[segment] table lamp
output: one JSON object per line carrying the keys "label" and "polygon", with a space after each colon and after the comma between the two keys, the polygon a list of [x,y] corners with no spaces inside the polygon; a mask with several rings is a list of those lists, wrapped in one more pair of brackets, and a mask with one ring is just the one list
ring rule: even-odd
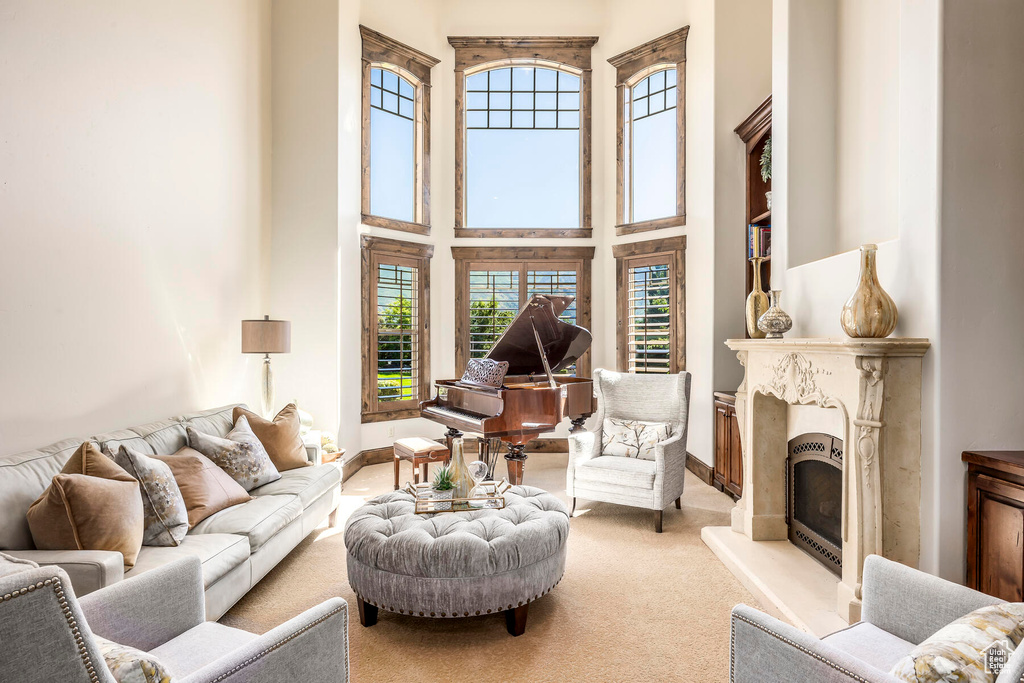
{"label": "table lamp", "polygon": [[242,347],[242,353],[265,354],[261,376],[262,380],[261,389],[262,411],[265,418],[271,418],[274,404],[274,387],[270,359],[270,353],[290,353],[290,321],[278,320],[271,320],[268,315],[261,320],[243,320],[241,329]]}

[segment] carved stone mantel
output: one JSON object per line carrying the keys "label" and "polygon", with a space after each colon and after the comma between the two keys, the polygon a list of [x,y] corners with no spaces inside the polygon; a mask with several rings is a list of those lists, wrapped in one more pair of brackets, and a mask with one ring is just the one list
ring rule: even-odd
{"label": "carved stone mantel", "polygon": [[732,529],[756,541],[787,540],[785,485],[787,446],[787,405],[810,405],[842,411],[844,444],[842,525],[843,567],[837,595],[837,612],[850,623],[859,619],[863,564],[867,554],[878,554],[917,567],[920,545],[921,375],[922,359],[930,344],[925,338],[852,339],[801,339],[771,340],[736,339],[725,342],[745,367],[744,379],[737,391],[736,404],[743,457],[743,495],[732,512]]}

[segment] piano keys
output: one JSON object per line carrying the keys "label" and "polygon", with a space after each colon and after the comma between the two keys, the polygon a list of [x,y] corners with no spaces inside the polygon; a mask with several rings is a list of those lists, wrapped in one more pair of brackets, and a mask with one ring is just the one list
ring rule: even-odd
{"label": "piano keys", "polygon": [[535,295],[519,313],[487,355],[489,360],[508,363],[507,373],[499,386],[486,386],[467,378],[436,380],[437,396],[420,404],[421,416],[447,426],[446,438],[450,448],[452,439],[466,432],[477,433],[486,438],[499,437],[507,446],[506,458],[510,483],[522,484],[526,443],[538,436],[552,431],[567,417],[572,421],[572,431],[582,428],[583,422],[597,409],[591,379],[554,374],[574,363],[590,347],[592,336],[586,329],[562,321],[557,317],[572,303],[574,296]]}

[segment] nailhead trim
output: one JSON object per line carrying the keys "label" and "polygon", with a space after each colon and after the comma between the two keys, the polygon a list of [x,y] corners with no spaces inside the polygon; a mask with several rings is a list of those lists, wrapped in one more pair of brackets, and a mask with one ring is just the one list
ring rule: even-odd
{"label": "nailhead trim", "polygon": [[[401,614],[407,614],[410,616],[414,616],[418,613],[413,609],[407,610],[393,606],[386,606],[361,597],[357,596],[368,604],[383,610]],[[426,616],[440,618],[453,618],[466,617],[470,616],[470,612],[467,611],[461,614],[453,611],[450,615],[443,611],[439,614],[430,611],[428,615],[423,611],[419,611],[418,616],[422,617]],[[555,588],[561,581],[561,576],[552,586],[540,592],[532,597],[518,602],[518,606],[523,606],[545,595]],[[506,606],[499,606],[492,609],[486,609],[486,614],[513,609],[517,606],[510,603]],[[474,615],[480,615],[481,611],[477,610]]]}
{"label": "nailhead trim", "polygon": [[63,590],[61,577],[55,576],[6,594],[2,598],[2,602],[8,602],[16,598],[47,587],[52,587],[78,649],[80,658],[92,683],[99,683],[99,678],[74,615]]}
{"label": "nailhead trim", "polygon": [[346,609],[347,605],[338,607],[307,625],[280,641],[258,653],[215,679],[210,683],[219,683],[223,681],[254,662],[268,654],[280,648],[292,640],[331,617],[343,610]]}
{"label": "nailhead trim", "polygon": [[815,653],[792,640],[745,617],[733,613],[731,624],[730,659],[730,682],[735,683],[735,649],[736,631],[735,624],[737,620],[748,624],[804,653],[851,678],[859,683],[870,683],[872,682],[838,665],[819,654]]}

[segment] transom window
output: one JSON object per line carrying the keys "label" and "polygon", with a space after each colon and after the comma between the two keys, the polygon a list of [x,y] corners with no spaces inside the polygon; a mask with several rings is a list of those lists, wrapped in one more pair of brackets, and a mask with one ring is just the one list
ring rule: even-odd
{"label": "transom window", "polygon": [[430,148],[429,113],[430,71],[438,60],[361,25],[363,53],[362,159],[362,222],[367,225],[423,234],[429,234],[429,154]]}
{"label": "transom window", "polygon": [[[483,358],[534,294],[553,294],[574,296],[576,300],[561,314],[560,320],[586,328],[590,328],[590,266],[594,251],[594,247],[550,248],[500,248],[452,247],[452,253],[456,260],[456,366],[463,367],[469,358]],[[563,370],[562,374],[589,376],[590,356],[589,351],[573,365]]]}
{"label": "transom window", "polygon": [[430,391],[429,366],[429,261],[433,249],[430,245],[392,240],[364,235],[362,239],[363,345],[362,422],[370,422],[419,416],[418,402],[428,396]]}
{"label": "transom window", "polygon": [[617,218],[616,233],[620,235],[655,229],[685,225],[685,46],[688,26],[607,60],[617,69]]}
{"label": "transom window", "polygon": [[677,373],[685,369],[685,236],[612,246],[617,264],[617,364],[620,371],[647,374]]}
{"label": "transom window", "polygon": [[590,48],[597,38],[448,38],[456,50],[456,237],[554,236],[559,237],[590,236]]}

